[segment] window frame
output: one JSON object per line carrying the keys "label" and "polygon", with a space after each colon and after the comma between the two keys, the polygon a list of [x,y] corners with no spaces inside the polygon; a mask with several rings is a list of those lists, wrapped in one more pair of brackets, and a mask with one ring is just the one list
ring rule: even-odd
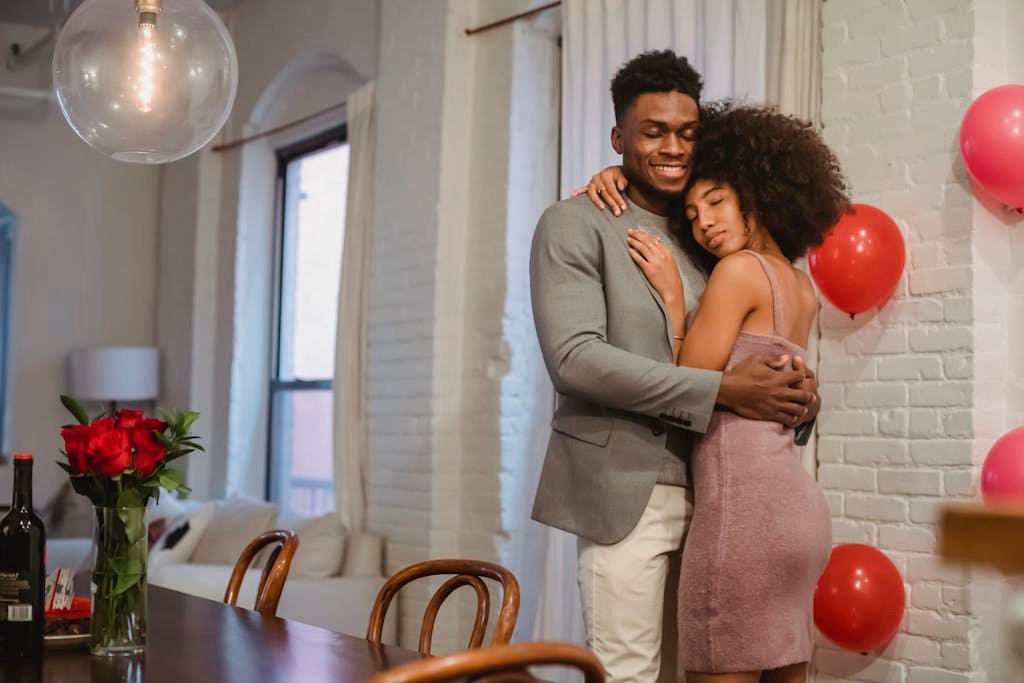
{"label": "window frame", "polygon": [[267,400],[266,457],[264,496],[266,500],[280,504],[283,510],[288,502],[284,500],[275,500],[275,484],[280,464],[275,457],[274,410],[275,400],[280,393],[288,392],[333,389],[333,378],[312,380],[280,379],[283,298],[286,249],[285,223],[287,170],[290,163],[297,159],[333,146],[348,143],[347,124],[342,123],[274,151],[276,157],[274,262],[270,340],[269,381]]}

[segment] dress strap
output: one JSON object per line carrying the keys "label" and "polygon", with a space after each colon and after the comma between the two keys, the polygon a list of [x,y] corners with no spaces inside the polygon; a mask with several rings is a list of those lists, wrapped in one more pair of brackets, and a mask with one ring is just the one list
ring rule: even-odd
{"label": "dress strap", "polygon": [[778,336],[782,336],[782,307],[783,305],[774,268],[769,264],[764,256],[752,250],[743,250],[754,256],[758,261],[765,272],[769,282],[772,297],[773,315],[773,335]]}

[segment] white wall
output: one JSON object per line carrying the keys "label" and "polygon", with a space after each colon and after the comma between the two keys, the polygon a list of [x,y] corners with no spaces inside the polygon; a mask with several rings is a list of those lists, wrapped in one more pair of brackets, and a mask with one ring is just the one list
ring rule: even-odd
{"label": "white wall", "polygon": [[[69,128],[55,103],[38,105],[0,96],[0,149],[4,150],[0,171],[0,200],[11,208],[18,220],[13,277],[10,364],[10,448],[35,453],[35,494],[40,507],[67,478],[54,462],[62,445],[58,427],[70,420],[59,402],[59,394],[65,392],[65,363],[68,350],[80,346],[115,345],[154,345],[156,338],[156,284],[159,273],[157,222],[160,168],[112,162],[80,140]],[[0,74],[3,83],[44,84],[50,61],[45,56],[25,74]],[[39,29],[0,23],[0,46],[16,41],[28,44],[39,34]],[[9,501],[12,474],[10,466],[0,467],[0,501]]]}
{"label": "white wall", "polygon": [[992,682],[1013,680],[1000,640],[1000,582],[983,573],[944,563],[935,556],[938,514],[943,503],[977,499],[979,468],[993,439],[1020,419],[1020,394],[1008,370],[1020,371],[1012,334],[1019,331],[1020,286],[1013,268],[1024,253],[1005,212],[975,199],[958,151],[958,127],[971,99],[993,85],[1020,77],[1020,60],[1008,34],[1013,3],[1000,0],[964,0],[959,2],[832,0],[823,7],[823,119],[826,138],[837,152],[852,185],[855,200],[879,206],[899,222],[908,244],[907,271],[893,299],[881,309],[851,319],[827,305],[823,309],[820,376],[825,409],[820,420],[819,478],[833,511],[835,542],[865,542],[880,548],[900,567],[908,593],[907,615],[895,640],[883,650],[866,656],[839,650],[822,639],[815,656],[818,681]]}

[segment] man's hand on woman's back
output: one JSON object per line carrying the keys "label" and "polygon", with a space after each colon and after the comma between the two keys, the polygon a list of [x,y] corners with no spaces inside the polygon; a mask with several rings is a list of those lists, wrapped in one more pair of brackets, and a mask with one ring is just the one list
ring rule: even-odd
{"label": "man's hand on woman's back", "polygon": [[801,360],[793,369],[785,369],[791,359],[787,356],[772,356],[759,355],[749,357],[723,373],[717,404],[749,419],[774,421],[793,428],[817,415],[817,386],[813,373],[807,369]]}
{"label": "man's hand on woman's back", "polygon": [[798,356],[793,358],[793,366],[795,370],[801,370],[805,373],[805,377],[800,387],[812,394],[812,401],[806,406],[807,412],[798,423],[799,426],[816,419],[820,410],[821,404],[815,373],[807,367],[803,358]]}

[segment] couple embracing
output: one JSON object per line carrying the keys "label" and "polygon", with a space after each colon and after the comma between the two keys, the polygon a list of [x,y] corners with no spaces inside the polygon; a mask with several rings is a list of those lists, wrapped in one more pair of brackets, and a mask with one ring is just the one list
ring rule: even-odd
{"label": "couple embracing", "polygon": [[[801,467],[796,448],[806,440],[820,404],[814,376],[803,360],[817,304],[811,281],[792,264],[820,241],[849,205],[837,159],[808,124],[768,108],[700,103],[701,79],[685,58],[664,51],[643,53],[620,68],[611,85],[616,123],[610,139],[623,164],[600,171],[577,196],[549,207],[539,221],[531,254],[531,284],[535,320],[543,356],[560,399],[533,510],[534,519],[578,536],[578,578],[588,643],[614,682],[653,683],[659,675],[665,595],[678,596],[679,655],[689,683],[769,681],[775,683],[804,681],[812,649],[812,592],[831,549],[830,513],[817,483]],[[667,586],[669,557],[682,551],[679,586]]]}

